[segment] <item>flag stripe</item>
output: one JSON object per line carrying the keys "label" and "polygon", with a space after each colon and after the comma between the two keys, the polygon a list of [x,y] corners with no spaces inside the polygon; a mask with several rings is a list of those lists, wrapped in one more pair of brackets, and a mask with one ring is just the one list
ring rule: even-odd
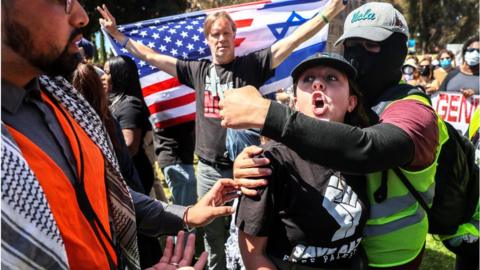
{"label": "flag stripe", "polygon": [[164,91],[171,88],[177,87],[181,85],[177,78],[171,77],[170,79],[164,80],[154,84],[147,86],[142,89],[143,95],[145,97],[158,92],[160,91]]}
{"label": "flag stripe", "polygon": [[171,119],[159,122],[158,121],[155,125],[156,128],[165,128],[176,125],[192,121],[196,120],[195,119],[195,113],[196,112],[181,116]]}
{"label": "flag stripe", "polygon": [[157,102],[149,106],[149,110],[152,114],[155,113],[166,110],[170,109],[194,102],[195,100],[195,94],[194,92],[186,95],[175,98],[168,100]]}
{"label": "flag stripe", "polygon": [[235,46],[236,47],[240,46],[243,41],[246,39],[244,38],[237,38],[234,40]]}
{"label": "flag stripe", "polygon": [[156,119],[158,121],[163,121],[171,119],[180,116],[186,115],[195,112],[195,102],[192,102],[192,103],[181,106],[160,112],[152,114],[152,117]]}
{"label": "flag stripe", "polygon": [[190,93],[195,92],[192,89],[184,85],[171,89],[168,89],[164,91],[160,91],[158,92],[145,97],[145,101],[147,105],[147,106],[151,106],[153,103],[162,101],[169,100],[182,96],[186,95]]}
{"label": "flag stripe", "polygon": [[235,20],[235,24],[237,28],[242,28],[251,26],[251,25],[253,21],[253,19],[243,19],[241,20]]}

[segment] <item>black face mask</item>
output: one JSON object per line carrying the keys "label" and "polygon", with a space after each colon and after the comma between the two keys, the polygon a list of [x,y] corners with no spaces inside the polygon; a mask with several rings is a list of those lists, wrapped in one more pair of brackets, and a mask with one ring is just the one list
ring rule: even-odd
{"label": "black face mask", "polygon": [[420,75],[423,76],[429,76],[430,74],[430,67],[428,66],[423,66],[425,67],[421,67],[420,71]]}
{"label": "black face mask", "polygon": [[353,66],[357,68],[358,74],[358,84],[361,91],[364,95],[367,106],[375,106],[375,102],[381,95],[385,91],[390,87],[396,85],[400,80],[402,75],[401,68],[407,53],[407,48],[406,44],[407,38],[403,34],[395,33],[380,43],[381,49],[378,53],[369,52],[361,45],[345,48],[344,57],[351,62]]}

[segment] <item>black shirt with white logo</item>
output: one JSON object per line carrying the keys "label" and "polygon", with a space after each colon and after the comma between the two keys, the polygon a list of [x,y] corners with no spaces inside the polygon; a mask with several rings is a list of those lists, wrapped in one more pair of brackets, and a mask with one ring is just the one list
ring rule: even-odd
{"label": "black shirt with white logo", "polygon": [[[271,49],[267,48],[244,56],[236,57],[230,64],[220,65],[212,65],[211,61],[207,60],[190,60],[186,61],[182,60],[177,60],[177,77],[180,82],[196,90],[196,124],[195,132],[196,136],[195,151],[198,156],[210,162],[218,163],[227,165],[232,163],[226,158],[226,129],[221,127],[218,103],[223,97],[224,91],[234,88],[242,87],[248,85],[252,85],[258,88],[264,84],[268,79],[274,75],[274,69],[271,68]],[[214,72],[217,78],[212,78],[212,66],[215,68]]]}
{"label": "black shirt with white logo", "polygon": [[268,186],[259,190],[259,195],[255,197],[242,196],[239,206],[236,223],[239,229],[250,235],[268,237],[266,255],[282,260],[314,267],[329,268],[350,268],[351,261],[358,250],[363,230],[368,214],[365,177],[346,175],[310,162],[304,159],[296,153],[280,143],[270,142],[264,146],[264,155],[271,160],[272,175],[268,180]]}

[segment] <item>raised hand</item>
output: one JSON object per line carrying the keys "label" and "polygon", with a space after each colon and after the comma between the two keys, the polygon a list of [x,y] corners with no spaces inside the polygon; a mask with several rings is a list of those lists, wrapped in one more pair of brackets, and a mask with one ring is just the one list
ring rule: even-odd
{"label": "raised hand", "polygon": [[180,231],[177,236],[177,244],[174,249],[173,242],[173,237],[171,236],[167,237],[166,245],[164,250],[163,255],[159,262],[152,267],[146,270],[171,270],[175,269],[188,270],[199,270],[204,269],[207,259],[208,252],[203,252],[195,265],[191,266],[192,261],[195,251],[195,234],[189,234],[187,242],[184,248],[184,241],[185,233],[182,231]]}
{"label": "raised hand", "polygon": [[104,3],[101,7],[97,5],[97,11],[101,14],[102,18],[99,19],[99,22],[102,28],[104,29],[111,35],[116,39],[117,39],[116,35],[119,33],[116,22],[115,18],[110,12],[105,4]]}

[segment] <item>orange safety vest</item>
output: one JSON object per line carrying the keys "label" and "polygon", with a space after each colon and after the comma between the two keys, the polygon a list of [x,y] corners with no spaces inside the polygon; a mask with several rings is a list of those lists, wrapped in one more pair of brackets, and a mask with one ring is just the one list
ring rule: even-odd
{"label": "orange safety vest", "polygon": [[[37,178],[44,192],[64,242],[70,269],[110,269],[109,262],[99,239],[81,210],[77,200],[74,186],[58,165],[41,149],[25,136],[13,128],[9,126],[9,130],[19,147],[24,157]],[[84,166],[84,188],[89,201],[101,224],[111,239],[105,180],[104,158],[100,150],[84,131],[68,113],[64,115],[43,92],[42,99],[49,104],[55,115],[70,144],[74,156],[77,162],[76,170],[80,173],[80,151],[82,151]],[[117,265],[117,259],[113,248],[103,234],[99,233],[101,240],[108,250],[113,262]],[[77,134],[82,149],[78,148],[77,141],[73,132]],[[66,119],[65,115],[70,119],[71,126]],[[100,231],[100,226],[96,225],[98,233]]]}

